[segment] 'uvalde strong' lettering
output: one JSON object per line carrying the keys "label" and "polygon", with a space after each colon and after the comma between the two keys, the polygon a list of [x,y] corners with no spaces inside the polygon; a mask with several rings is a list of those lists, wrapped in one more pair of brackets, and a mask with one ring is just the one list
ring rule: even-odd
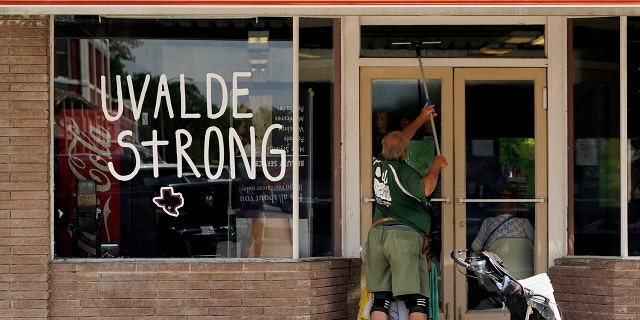
{"label": "'uvalde strong' lettering", "polygon": [[[210,179],[216,179],[220,177],[225,159],[224,138],[220,129],[214,126],[209,126],[204,134],[204,156],[205,174]],[[272,124],[267,129],[261,145],[260,162],[265,177],[271,181],[279,181],[284,177],[286,165],[286,150],[270,148],[267,144],[273,131],[283,129],[281,124]],[[206,73],[207,91],[207,117],[211,119],[217,119],[225,113],[228,102],[228,92],[226,84],[222,76],[214,73]],[[229,154],[233,154],[236,146],[240,151],[240,155],[250,179],[256,179],[256,141],[255,128],[250,126],[250,155],[244,150],[240,137],[234,128],[229,128],[227,148]],[[129,174],[119,174],[110,160],[107,164],[110,172],[115,178],[121,181],[131,180],[139,171],[142,163],[140,154],[136,146],[128,141],[136,141],[132,130],[124,130],[117,137],[118,144],[123,148],[128,148],[134,156],[135,162],[133,169]],[[182,177],[183,161],[187,163],[197,177],[201,176],[194,163],[186,151],[191,146],[193,139],[190,131],[183,129],[177,129],[174,136],[176,148],[177,168],[177,176]],[[106,87],[106,77],[101,75],[102,108],[105,118],[109,121],[116,121],[122,116],[124,108],[124,99],[122,91],[121,76],[116,75],[116,88],[118,104],[118,108],[115,115],[111,114],[107,104]],[[136,122],[140,119],[142,108],[151,76],[147,73],[143,86],[137,95],[134,89],[131,75],[126,77],[133,116]],[[162,74],[159,79],[155,103],[154,118],[158,118],[163,98],[170,118],[174,118],[175,115],[171,101],[166,74]],[[254,114],[239,112],[238,107],[238,97],[249,95],[249,88],[238,88],[238,77],[251,77],[251,72],[233,72],[232,109],[233,118],[252,118]],[[151,140],[140,142],[142,146],[150,147],[153,155],[153,168],[154,178],[159,176],[158,163],[159,146],[165,146],[169,144],[169,140],[159,140],[157,130],[152,130]],[[201,118],[201,114],[186,112],[184,74],[180,74],[180,117],[194,119]],[[219,148],[218,170],[212,173],[210,168],[209,149],[211,139],[217,139]],[[218,82],[221,88],[222,103],[218,111],[214,114],[212,106],[212,94],[211,85],[214,80]],[[272,176],[267,169],[266,160],[273,161],[273,156],[280,156],[280,171],[278,175]],[[231,177],[235,179],[235,157],[230,157],[230,169]]]}

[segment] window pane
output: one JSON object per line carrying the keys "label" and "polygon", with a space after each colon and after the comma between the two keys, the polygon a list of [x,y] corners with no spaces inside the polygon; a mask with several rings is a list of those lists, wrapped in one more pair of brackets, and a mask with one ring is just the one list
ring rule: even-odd
{"label": "window pane", "polygon": [[300,18],[300,52],[299,56],[300,76],[299,90],[300,120],[300,179],[303,205],[300,209],[308,213],[308,218],[300,220],[300,257],[309,256],[309,247],[311,256],[332,256],[338,240],[334,234],[333,227],[339,219],[334,201],[334,185],[340,181],[335,169],[339,164],[334,163],[335,154],[339,154],[339,150],[334,152],[333,147],[334,135],[339,134],[332,121],[334,114],[340,110],[339,100],[336,96],[339,91],[339,73],[334,75],[336,71],[334,55],[340,56],[339,46],[334,46],[334,34],[339,34],[339,30],[334,30],[335,26],[340,26],[334,19]]}
{"label": "window pane", "polygon": [[630,17],[628,20],[628,50],[627,54],[628,64],[627,75],[628,73],[628,86],[627,95],[628,99],[627,110],[627,147],[629,151],[628,157],[629,161],[628,174],[628,188],[629,192],[628,215],[628,251],[629,255],[636,256],[640,255],[640,128],[637,123],[640,123],[640,58],[640,17]]}
{"label": "window pane", "polygon": [[570,19],[572,34],[572,53],[573,102],[571,118],[573,119],[573,161],[572,166],[573,182],[574,235],[575,239],[574,248],[576,255],[620,255],[620,211],[619,110],[620,106],[619,95],[619,18],[597,18],[593,19]]}
{"label": "window pane", "polygon": [[539,58],[545,57],[544,43],[544,25],[419,25],[403,26],[369,25],[361,27],[361,57],[416,57],[415,44],[423,47],[421,56],[428,58]]}
{"label": "window pane", "polygon": [[55,44],[56,49],[54,58],[55,60],[54,67],[55,65],[55,72],[57,77],[69,77],[70,73],[69,66],[69,53],[70,49],[69,46],[69,42],[63,39],[56,39]]}
{"label": "window pane", "polygon": [[[291,224],[292,200],[292,57],[292,24],[289,18],[210,20],[160,20],[112,19],[87,16],[56,17],[55,32],[57,44],[67,39],[71,47],[87,48],[87,55],[73,54],[69,62],[82,76],[71,76],[66,87],[56,85],[55,174],[55,252],[58,257],[80,256],[165,257],[290,257],[292,252]],[[93,200],[88,206],[88,221],[97,220],[98,227],[80,229],[77,218],[80,206],[79,181],[92,181],[96,185]],[[303,202],[300,217],[307,220],[309,210]],[[305,132],[301,131],[301,139],[306,139]]]}

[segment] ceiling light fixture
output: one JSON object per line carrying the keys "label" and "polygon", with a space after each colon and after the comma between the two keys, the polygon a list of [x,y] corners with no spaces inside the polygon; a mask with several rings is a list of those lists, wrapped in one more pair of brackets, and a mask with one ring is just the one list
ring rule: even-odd
{"label": "ceiling light fixture", "polygon": [[528,43],[530,42],[539,36],[540,36],[540,33],[536,31],[535,32],[523,31],[514,31],[509,34],[509,36],[502,42],[504,43],[515,44],[519,44]]}
{"label": "ceiling light fixture", "polygon": [[267,31],[249,31],[248,42],[250,44],[264,44],[268,43],[269,36],[269,32]]}
{"label": "ceiling light fixture", "polygon": [[532,40],[530,44],[536,46],[544,46],[545,44],[545,39],[544,35],[542,35]]}
{"label": "ceiling light fixture", "polygon": [[506,48],[493,48],[489,46],[481,48],[480,48],[479,52],[482,54],[489,55],[501,55],[510,53],[514,51],[516,49]]}

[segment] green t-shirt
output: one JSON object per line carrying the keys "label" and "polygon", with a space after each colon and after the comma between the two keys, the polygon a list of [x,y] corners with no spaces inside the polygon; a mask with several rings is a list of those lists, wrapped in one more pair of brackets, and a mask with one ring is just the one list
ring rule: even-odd
{"label": "green t-shirt", "polygon": [[[410,226],[421,232],[429,233],[431,220],[427,205],[427,199],[424,193],[424,186],[421,175],[404,161],[388,161],[378,157],[373,164],[373,185],[376,202],[373,217],[373,221],[385,217],[393,217],[400,222]],[[389,224],[394,222],[386,222]]]}

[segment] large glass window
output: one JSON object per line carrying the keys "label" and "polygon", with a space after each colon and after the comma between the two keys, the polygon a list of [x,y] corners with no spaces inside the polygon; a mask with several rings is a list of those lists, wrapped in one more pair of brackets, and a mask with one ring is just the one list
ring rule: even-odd
{"label": "large glass window", "polygon": [[620,25],[618,16],[611,18],[573,19],[569,21],[570,39],[569,43],[571,88],[569,117],[570,151],[571,166],[569,171],[571,182],[569,227],[574,251],[569,254],[616,256],[621,254],[620,241],[621,237],[620,168],[620,35]]}
{"label": "large glass window", "polygon": [[[323,84],[323,112],[316,112],[309,104],[314,102],[301,94],[300,104],[293,101],[293,24],[291,18],[197,20],[151,19],[112,19],[89,16],[58,16],[55,20],[55,45],[68,43],[67,48],[80,48],[69,59],[69,69],[76,72],[55,74],[55,243],[56,257],[293,257],[293,223],[300,223],[300,256],[331,255],[333,245],[323,236],[331,233],[332,209],[331,176],[309,165],[311,157],[325,164],[322,170],[331,170],[331,161],[314,155],[331,155],[329,144],[315,144],[311,137],[332,133],[330,124],[312,126],[315,116],[330,110],[330,78]],[[293,114],[294,107],[299,111],[300,160],[298,164],[300,184],[299,221],[293,220]],[[320,39],[333,38],[330,27],[314,34]],[[312,220],[320,211],[328,220]]]}

